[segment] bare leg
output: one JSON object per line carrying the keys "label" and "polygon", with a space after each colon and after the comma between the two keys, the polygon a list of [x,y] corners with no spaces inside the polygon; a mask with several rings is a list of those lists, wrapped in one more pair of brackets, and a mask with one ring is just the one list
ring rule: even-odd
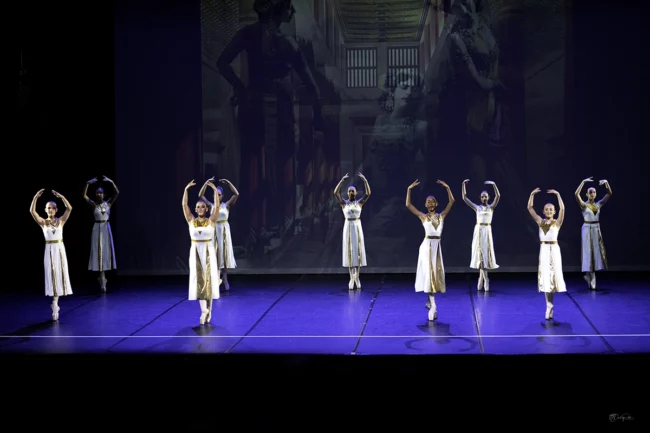
{"label": "bare leg", "polygon": [[484,287],[485,292],[489,291],[489,282],[488,273],[487,269],[483,268],[481,270],[483,275]]}
{"label": "bare leg", "polygon": [[435,294],[433,293],[428,293],[429,306],[428,319],[430,321],[434,321],[437,317],[437,307],[435,301]]}
{"label": "bare leg", "polygon": [[52,310],[52,320],[57,321],[59,317],[59,313],[60,307],[59,309],[58,302],[59,298],[58,296],[54,296],[52,300],[51,308]]}
{"label": "bare leg", "polygon": [[213,301],[211,298],[208,302],[207,300],[207,305],[208,313],[206,319],[206,323],[209,323],[211,319],[212,307]]}
{"label": "bare leg", "polygon": [[359,266],[354,269],[354,278],[356,286],[360,289],[361,288],[360,279],[360,266]]}
{"label": "bare leg", "polygon": [[100,284],[101,291],[104,292],[106,291],[106,286],[107,280],[105,277],[105,273],[104,271],[100,271],[100,274],[98,280]]}
{"label": "bare leg", "polygon": [[205,324],[209,311],[207,304],[208,301],[204,300],[199,300],[200,307],[202,313],[200,317],[200,323],[201,325]]}
{"label": "bare leg", "polygon": [[222,268],[221,273],[222,280],[224,285],[224,289],[227,291],[231,289],[230,288],[228,280],[228,272],[227,268]]}
{"label": "bare leg", "polygon": [[551,293],[545,292],[546,306],[546,319],[549,320],[553,318],[553,312],[554,308],[553,301],[554,297],[554,293]]}

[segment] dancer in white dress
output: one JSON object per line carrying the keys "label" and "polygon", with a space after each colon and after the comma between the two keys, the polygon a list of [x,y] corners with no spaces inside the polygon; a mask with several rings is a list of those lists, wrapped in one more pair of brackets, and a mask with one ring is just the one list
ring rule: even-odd
{"label": "dancer in white dress", "polygon": [[479,276],[477,288],[480,292],[482,286],[486,292],[489,291],[489,285],[488,270],[496,269],[500,266],[496,263],[491,225],[494,211],[500,200],[500,193],[495,183],[487,180],[484,184],[493,186],[495,194],[492,204],[489,204],[489,195],[487,191],[482,191],[480,196],[481,204],[477,205],[467,198],[466,191],[466,184],[470,181],[467,179],[462,182],[462,198],[465,203],[476,212],[476,222],[473,235],[470,267],[479,270]]}
{"label": "dancer in white dress", "polygon": [[33,198],[30,208],[30,213],[38,225],[42,228],[46,243],[44,257],[45,291],[46,296],[52,297],[52,319],[57,322],[60,309],[58,303],[60,296],[72,295],[72,291],[69,276],[67,257],[65,246],[63,242],[63,227],[69,218],[72,208],[67,199],[56,191],[52,191],[53,195],[62,201],[66,209],[61,218],[56,218],[58,207],[54,201],[48,201],[45,208],[47,219],[40,218],[36,210],[37,199],[42,196],[44,189],[40,189]]}
{"label": "dancer in white dress", "polygon": [[428,318],[431,322],[437,318],[437,306],[435,302],[435,293],[446,293],[445,273],[441,247],[441,237],[445,220],[455,201],[450,188],[445,182],[440,180],[436,182],[446,188],[448,196],[448,203],[444,210],[439,214],[435,212],[438,203],[435,197],[431,195],[427,197],[425,203],[428,213],[421,213],[411,202],[411,190],[420,183],[417,179],[407,188],[406,207],[422,222],[425,232],[425,238],[421,244],[419,250],[415,284],[415,292],[427,292],[428,299],[426,305],[428,312]]}
{"label": "dancer in white dress", "polygon": [[84,200],[93,208],[94,222],[91,237],[91,242],[90,255],[88,269],[99,273],[98,281],[102,292],[106,292],[106,286],[107,280],[104,272],[116,269],[116,263],[113,236],[109,220],[112,207],[116,200],[119,194],[119,190],[113,181],[104,175],[102,180],[111,184],[114,191],[113,196],[109,199],[105,201],[105,193],[102,187],[97,188],[95,194],[95,198],[93,201],[87,196],[89,185],[99,182],[96,177],[88,181],[84,189],[83,196]]}
{"label": "dancer in white dress", "polygon": [[[228,269],[232,269],[236,268],[236,264],[229,221],[229,216],[230,210],[237,200],[239,196],[239,192],[229,180],[225,179],[220,179],[221,183],[228,185],[233,195],[227,202],[223,203],[223,190],[220,186],[216,188],[220,204],[218,208],[218,216],[214,240],[217,253],[218,265],[221,272],[221,279],[227,292],[230,288],[228,278]],[[214,182],[214,176],[204,184],[198,196],[207,203],[209,207],[209,212],[213,212],[215,208],[213,203],[208,200],[204,194],[209,182]]]}
{"label": "dancer in white dress", "polygon": [[545,317],[548,321],[553,318],[554,307],[553,302],[555,293],[562,292],[566,292],[566,286],[563,275],[562,258],[560,248],[558,242],[558,235],[564,220],[565,212],[565,207],[562,199],[559,193],[555,190],[551,189],[547,191],[550,194],[556,194],[559,207],[559,213],[557,219],[554,219],[555,213],[555,206],[551,203],[545,204],[543,213],[546,219],[542,219],[535,211],[533,207],[534,196],[541,190],[537,188],[531,192],[528,204],[528,210],[530,214],[539,227],[540,248],[538,270],[538,291],[544,293],[546,302],[546,313]]}
{"label": "dancer in white dress", "polygon": [[[212,301],[220,297],[219,289],[220,281],[216,250],[214,243],[214,234],[218,213],[215,212],[207,219],[208,205],[202,200],[197,201],[195,209],[196,217],[192,214],[188,204],[188,189],[196,184],[192,180],[185,188],[182,203],[183,212],[189,228],[191,243],[189,259],[189,268],[190,272],[188,300],[199,300],[201,311],[200,324],[210,323],[212,311]],[[208,186],[212,187],[215,192],[215,205],[219,206],[220,202],[215,186],[209,181]]]}
{"label": "dancer in white dress", "polygon": [[600,180],[599,185],[604,185],[607,191],[605,195],[600,201],[596,202],[596,189],[592,187],[588,188],[586,196],[588,201],[583,201],[580,194],[586,182],[593,182],[593,178],[590,177],[582,181],[575,193],[575,197],[579,204],[583,215],[583,223],[581,231],[582,250],[582,271],[585,272],[584,278],[590,288],[595,290],[596,286],[596,276],[595,272],[601,270],[607,270],[607,261],[606,252],[602,238],[599,220],[601,207],[611,198],[612,190],[607,180]]}
{"label": "dancer in white dress", "polygon": [[357,191],[354,185],[348,186],[348,200],[343,200],[340,194],[341,187],[345,179],[349,178],[348,173],[342,178],[333,191],[334,196],[341,206],[345,221],[343,229],[342,244],[342,266],[348,268],[350,277],[349,284],[349,290],[353,290],[355,286],[360,289],[361,288],[360,277],[360,268],[367,265],[364,235],[360,218],[363,205],[367,202],[371,194],[371,190],[368,182],[364,174],[358,173],[359,178],[363,181],[365,189],[365,194],[361,199],[357,200]]}

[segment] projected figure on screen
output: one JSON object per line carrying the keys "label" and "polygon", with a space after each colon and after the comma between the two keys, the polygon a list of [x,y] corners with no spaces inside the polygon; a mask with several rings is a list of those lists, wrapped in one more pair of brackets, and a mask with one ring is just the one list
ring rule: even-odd
{"label": "projected figure on screen", "polygon": [[538,291],[544,293],[546,302],[546,312],[545,316],[546,320],[552,319],[554,310],[553,300],[555,293],[562,292],[566,292],[566,286],[563,275],[562,258],[559,244],[558,243],[558,235],[564,220],[565,212],[565,206],[559,193],[555,190],[551,189],[546,192],[557,196],[559,208],[558,219],[554,218],[556,213],[555,206],[551,203],[545,204],[543,212],[545,218],[543,219],[535,212],[533,205],[535,194],[539,193],[541,189],[537,188],[531,192],[528,203],[528,210],[533,219],[539,227],[539,234],[540,246],[538,270]]}
{"label": "projected figure on screen", "polygon": [[46,220],[39,216],[36,210],[37,200],[41,197],[45,190],[41,189],[34,195],[30,208],[30,212],[33,218],[43,231],[46,243],[44,257],[45,291],[46,296],[52,297],[52,319],[57,322],[60,309],[58,303],[60,296],[72,295],[72,291],[69,277],[67,256],[65,246],[63,242],[63,228],[71,213],[72,207],[68,200],[56,191],[52,191],[53,195],[62,201],[66,209],[60,218],[56,217],[58,209],[56,202],[48,201],[45,208]]}
{"label": "projected figure on screen", "polygon": [[466,184],[470,181],[467,179],[462,182],[462,198],[465,203],[476,212],[476,223],[473,234],[470,267],[474,269],[478,269],[480,273],[477,286],[478,291],[483,287],[486,292],[489,291],[489,285],[488,270],[496,269],[499,267],[496,261],[491,225],[494,211],[500,200],[500,193],[495,183],[491,181],[486,181],[485,185],[492,185],[494,189],[495,195],[493,202],[489,203],[489,195],[487,191],[482,191],[480,195],[480,204],[478,205],[472,202],[466,195]]}
{"label": "projected figure on screen", "polygon": [[87,194],[89,186],[98,182],[97,178],[90,179],[85,186],[83,193],[83,198],[93,209],[94,223],[91,235],[91,242],[90,255],[88,269],[91,271],[99,272],[98,280],[100,284],[101,291],[105,293],[107,280],[104,272],[116,269],[116,262],[113,237],[109,220],[112,207],[116,200],[119,194],[119,190],[113,181],[105,176],[103,176],[103,181],[111,184],[113,188],[113,196],[106,201],[103,187],[98,187],[95,192],[95,200],[91,200]]}
{"label": "projected figure on screen", "polygon": [[208,185],[213,182],[215,178],[213,177],[204,184],[199,193],[199,197],[208,204],[209,212],[218,213],[214,241],[217,254],[218,265],[221,272],[221,279],[227,292],[230,288],[228,278],[228,269],[232,269],[236,268],[231,232],[229,222],[229,216],[231,208],[239,198],[239,192],[229,180],[225,179],[219,180],[223,184],[228,185],[233,195],[227,202],[223,203],[223,188],[219,186],[216,189],[220,205],[216,208],[205,196],[205,191]]}
{"label": "projected figure on screen", "polygon": [[[195,207],[196,218],[192,213],[188,204],[188,189],[197,184],[193,180],[185,188],[182,200],[183,213],[188,224],[191,241],[189,260],[189,272],[190,270],[188,300],[199,300],[201,311],[200,324],[210,323],[211,317],[213,300],[220,297],[219,287],[221,283],[216,250],[214,242],[215,228],[219,213],[214,211],[208,218],[208,204],[202,200],[198,200]],[[214,206],[221,206],[216,186],[210,181],[208,185],[214,190]]]}
{"label": "projected figure on screen", "polygon": [[[432,117],[433,133],[436,151],[428,153],[427,166],[439,167],[446,174],[453,177],[459,170],[456,160],[468,165],[471,178],[492,178],[505,188],[511,198],[509,202],[515,216],[523,210],[525,193],[522,180],[511,157],[512,131],[507,102],[508,93],[500,80],[500,56],[499,47],[488,23],[486,0],[452,0],[451,8],[447,23],[435,50],[425,80],[427,103]],[[503,217],[510,217],[508,212]]]}
{"label": "projected figure on screen", "polygon": [[407,188],[406,206],[410,212],[417,216],[423,225],[425,232],[425,238],[420,245],[416,272],[415,291],[427,293],[428,299],[426,305],[428,312],[428,321],[434,321],[437,317],[437,306],[435,302],[435,293],[446,293],[445,273],[441,245],[441,237],[445,219],[452,207],[455,200],[450,188],[445,182],[440,180],[436,181],[446,189],[448,197],[448,204],[440,214],[435,212],[438,203],[435,197],[430,195],[425,199],[426,214],[419,211],[411,202],[411,191],[421,183],[417,180]]}
{"label": "projected figure on screen", "polygon": [[[239,107],[238,119],[241,139],[241,153],[240,182],[244,194],[242,214],[251,220],[242,219],[243,226],[250,230],[247,243],[249,248],[263,245],[265,238],[278,234],[287,219],[293,218],[295,195],[295,180],[291,186],[285,182],[286,178],[293,179],[296,144],[296,120],[294,114],[294,86],[291,76],[292,70],[296,72],[312,96],[314,129],[322,132],[322,120],[319,90],[295,39],[280,32],[280,24],[290,22],[295,12],[291,0],[255,0],[254,8],[258,15],[258,21],[239,30],[223,51],[217,62],[218,70],[234,89],[232,104]],[[230,63],[242,52],[247,52],[247,85],[237,76]]]}
{"label": "projected figure on screen", "polygon": [[582,255],[582,271],[585,272],[584,278],[590,288],[595,290],[596,286],[596,279],[595,272],[601,270],[607,270],[607,262],[606,253],[601,233],[599,221],[601,208],[610,198],[612,194],[611,188],[607,180],[600,180],[599,185],[604,185],[607,192],[602,199],[596,202],[596,189],[592,187],[588,188],[586,196],[587,202],[583,201],[580,195],[585,183],[594,181],[591,177],[582,181],[575,193],[575,197],[579,204],[582,212],[584,222],[581,229]]}
{"label": "projected figure on screen", "polygon": [[347,193],[347,200],[342,199],[340,192],[343,183],[345,179],[349,178],[348,173],[343,177],[336,186],[333,192],[335,198],[341,206],[345,221],[343,228],[342,247],[342,266],[349,269],[350,278],[348,287],[352,291],[355,286],[360,289],[361,288],[360,277],[360,268],[367,265],[364,234],[360,218],[363,205],[367,202],[371,194],[370,186],[366,178],[362,173],[357,174],[363,181],[365,190],[365,194],[361,199],[357,199],[357,191],[355,185],[349,185]]}

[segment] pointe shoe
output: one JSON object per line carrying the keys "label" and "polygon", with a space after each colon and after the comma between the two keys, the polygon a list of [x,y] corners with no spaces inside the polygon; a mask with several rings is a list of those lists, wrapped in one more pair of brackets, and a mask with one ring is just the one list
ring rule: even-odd
{"label": "pointe shoe", "polygon": [[230,290],[230,286],[228,282],[226,282],[228,281],[224,282],[224,289],[225,291],[229,291]]}
{"label": "pointe shoe", "polygon": [[349,281],[348,288],[349,286],[349,290],[353,290],[354,288],[354,284],[355,282],[353,278],[352,277]]}
{"label": "pointe shoe", "polygon": [[211,319],[211,313],[212,313],[211,309],[209,310],[208,311],[207,316],[205,322],[206,323],[210,323]]}
{"label": "pointe shoe", "polygon": [[209,310],[206,309],[205,311],[204,309],[200,317],[200,325],[204,325],[206,322],[207,317],[209,313]]}
{"label": "pointe shoe", "polygon": [[57,305],[53,305],[51,306],[52,310],[52,317],[53,321],[57,321],[59,317],[59,315],[60,307]]}
{"label": "pointe shoe", "polygon": [[432,306],[429,310],[428,315],[428,319],[429,321],[433,321],[437,319],[437,311],[435,306]]}
{"label": "pointe shoe", "polygon": [[431,307],[431,304],[428,300],[426,304],[425,303],[425,307],[428,311]]}
{"label": "pointe shoe", "polygon": [[355,284],[358,289],[361,289],[361,285],[360,280],[358,275],[356,275],[354,279]]}
{"label": "pointe shoe", "polygon": [[595,271],[592,275],[591,279],[590,284],[591,289],[594,290],[596,289],[596,280]]}
{"label": "pointe shoe", "polygon": [[590,278],[589,274],[585,274],[583,277],[583,278],[587,283],[589,288],[592,288],[591,278]]}
{"label": "pointe shoe", "polygon": [[553,315],[553,305],[547,305],[545,317],[546,320],[548,320],[552,319]]}
{"label": "pointe shoe", "polygon": [[487,293],[489,290],[489,279],[485,279],[484,282],[484,289]]}
{"label": "pointe shoe", "polygon": [[477,289],[479,291],[480,291],[482,287],[484,280],[483,282],[483,278],[482,273],[478,280]]}

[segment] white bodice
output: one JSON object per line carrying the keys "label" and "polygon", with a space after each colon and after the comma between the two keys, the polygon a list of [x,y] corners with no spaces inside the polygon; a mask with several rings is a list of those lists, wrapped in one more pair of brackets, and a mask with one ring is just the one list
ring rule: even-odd
{"label": "white bodice", "polygon": [[218,213],[218,217],[217,221],[219,222],[223,222],[228,221],[229,215],[229,211],[228,207],[225,203],[221,203],[219,207]]}
{"label": "white bodice", "polygon": [[93,209],[94,220],[97,221],[108,221],[110,216],[110,206],[105,202],[104,202],[100,204],[96,204],[94,210]]}
{"label": "white bodice", "polygon": [[427,215],[423,221],[423,225],[425,232],[425,236],[441,236],[443,229],[444,222],[444,218],[438,214],[433,215]]}
{"label": "white bodice", "polygon": [[596,204],[592,204],[586,203],[586,206],[582,209],[583,221],[594,222],[599,221],[600,211],[600,207]]}
{"label": "white bodice", "polygon": [[201,223],[196,219],[191,222],[187,225],[189,226],[190,238],[195,241],[209,241],[213,240],[215,231],[214,225],[210,224],[209,220],[205,220]]}
{"label": "white bodice", "polygon": [[539,234],[540,242],[557,242],[559,233],[559,229],[554,221],[549,227],[544,220],[539,227]]}
{"label": "white bodice", "polygon": [[63,224],[58,219],[56,225],[48,225],[46,220],[46,224],[42,227],[44,235],[46,241],[61,241],[63,238]]}
{"label": "white bodice", "polygon": [[493,216],[493,209],[489,206],[478,205],[476,211],[476,219],[477,224],[491,224]]}
{"label": "white bodice", "polygon": [[343,214],[346,219],[356,219],[360,218],[362,207],[357,200],[353,202],[347,202],[342,208]]}

